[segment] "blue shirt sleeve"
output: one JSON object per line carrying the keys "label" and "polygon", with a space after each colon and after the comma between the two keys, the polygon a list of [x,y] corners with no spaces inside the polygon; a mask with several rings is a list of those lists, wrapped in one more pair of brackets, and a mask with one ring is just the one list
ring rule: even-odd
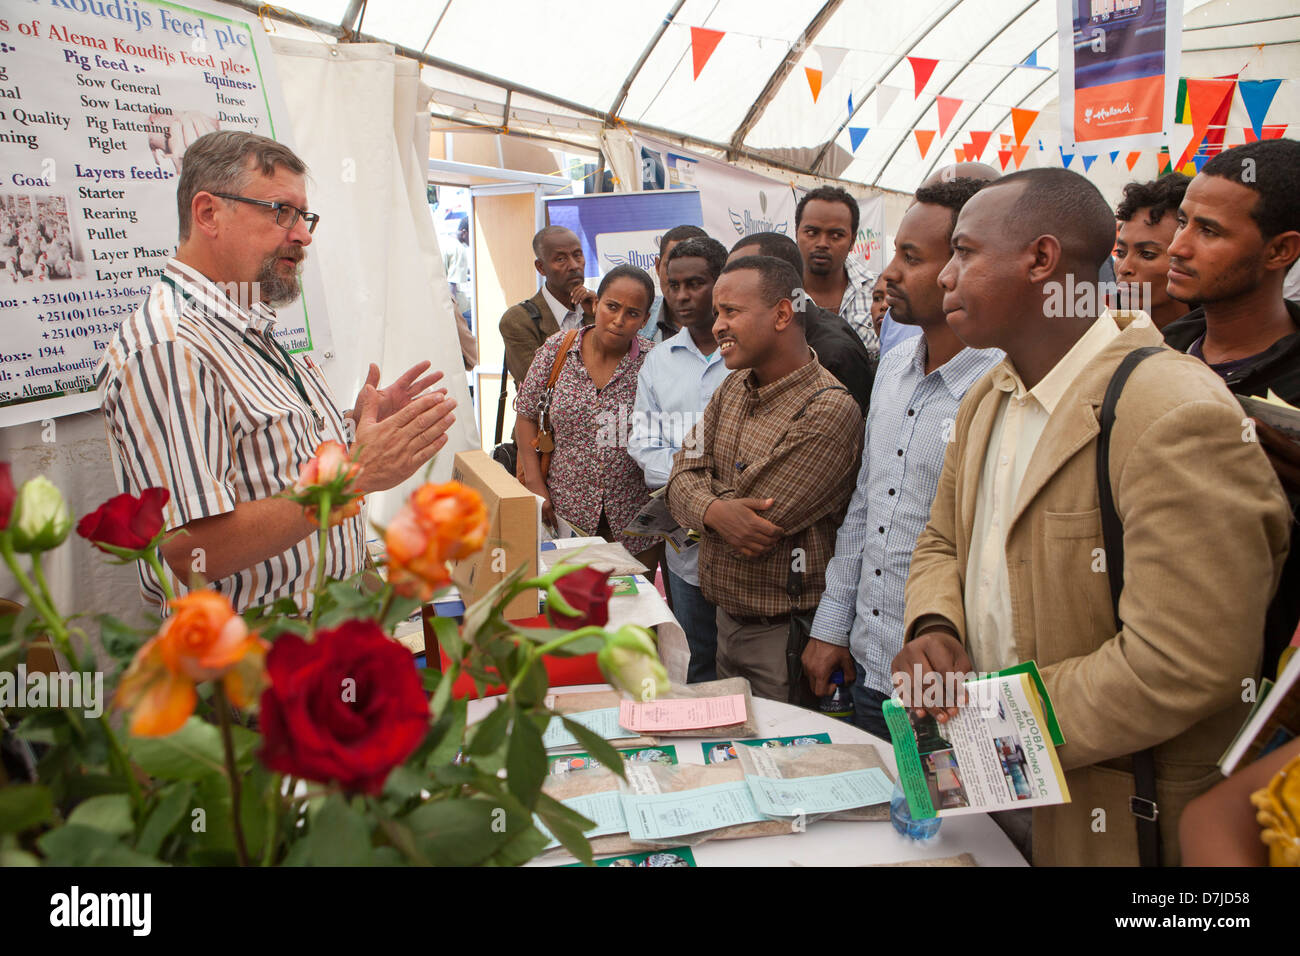
{"label": "blue shirt sleeve", "polygon": [[870,430],[870,414],[864,430],[863,455],[856,486],[843,522],[838,530],[834,555],[828,563],[825,574],[825,588],[816,612],[810,632],[812,638],[840,646],[848,646],[855,617],[857,596],[861,573],[863,554],[867,538]]}
{"label": "blue shirt sleeve", "polygon": [[643,470],[647,487],[655,489],[666,485],[672,470],[676,448],[667,440],[663,430],[665,416],[652,377],[659,362],[653,361],[653,351],[643,364],[639,373],[631,433],[628,440],[628,453]]}

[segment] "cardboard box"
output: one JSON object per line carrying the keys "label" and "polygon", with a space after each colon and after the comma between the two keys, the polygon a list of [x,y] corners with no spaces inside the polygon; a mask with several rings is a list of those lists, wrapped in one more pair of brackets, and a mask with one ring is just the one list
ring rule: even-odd
{"label": "cardboard box", "polygon": [[[480,449],[456,453],[453,467],[453,478],[478,492],[483,498],[489,517],[489,532],[484,548],[469,558],[452,564],[451,575],[468,607],[518,567],[525,567],[525,578],[537,575],[539,546],[537,498],[488,454]],[[516,596],[505,609],[505,618],[512,620],[531,618],[539,613],[539,593],[537,589],[529,589]]]}

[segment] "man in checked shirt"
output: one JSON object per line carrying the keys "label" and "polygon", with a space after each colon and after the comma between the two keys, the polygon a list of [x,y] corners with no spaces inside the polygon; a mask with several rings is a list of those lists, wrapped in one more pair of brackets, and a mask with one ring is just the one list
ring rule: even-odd
{"label": "man in checked shirt", "polygon": [[[861,451],[863,418],[855,400],[819,362],[804,338],[801,279],[784,259],[751,255],[727,264],[714,286],[715,333],[726,368],[736,370],[719,387],[675,459],[668,486],[669,507],[681,525],[701,531],[700,582],[705,598],[717,606],[717,677],[746,676],[755,695],[783,701],[799,690],[789,685],[786,656],[792,614],[809,623],[823,589],[826,565],[834,550],[835,533],[853,489]],[[796,595],[789,592],[792,580],[801,584]]]}

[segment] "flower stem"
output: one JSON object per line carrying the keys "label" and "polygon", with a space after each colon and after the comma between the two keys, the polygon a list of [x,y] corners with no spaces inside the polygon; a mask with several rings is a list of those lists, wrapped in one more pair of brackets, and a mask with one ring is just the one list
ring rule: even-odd
{"label": "flower stem", "polygon": [[[0,534],[0,555],[30,600],[32,605],[39,614],[61,650],[72,660],[73,655],[69,653],[70,644],[65,626],[62,620],[31,579],[20,567],[7,534]],[[34,569],[39,569],[39,562],[34,557],[33,562]]]}
{"label": "flower stem", "polygon": [[153,549],[144,555],[145,560],[153,570],[165,597],[164,606],[169,606],[174,599],[174,595],[160,560],[160,549]]}
{"label": "flower stem", "polygon": [[267,790],[266,806],[269,818],[268,833],[261,862],[262,868],[272,865],[278,834],[279,817],[281,810],[279,798],[279,792],[284,780],[284,776],[278,774],[273,777],[272,785]]}
{"label": "flower stem", "polygon": [[531,647],[528,660],[512,680],[508,688],[508,694],[513,693],[524,678],[542,655],[549,653],[581,637],[600,634],[604,634],[604,629],[596,626],[588,626],[565,633],[560,637],[539,646]]}
{"label": "flower stem", "polygon": [[219,682],[214,684],[213,698],[216,702],[224,750],[226,770],[230,783],[232,802],[232,826],[238,860],[241,866],[249,866],[249,857],[243,832],[241,817],[241,783],[236,764],[231,729],[231,719],[230,708],[223,688]]}
{"label": "flower stem", "polygon": [[312,611],[310,619],[310,629],[314,636],[324,586],[326,569],[330,510],[331,504],[329,492],[322,492],[319,509],[318,556]]}

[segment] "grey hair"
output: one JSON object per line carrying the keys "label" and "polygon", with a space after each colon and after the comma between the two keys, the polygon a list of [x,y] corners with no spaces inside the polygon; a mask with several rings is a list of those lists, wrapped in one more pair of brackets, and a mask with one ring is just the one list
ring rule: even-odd
{"label": "grey hair", "polygon": [[255,170],[271,177],[281,165],[296,175],[304,175],[307,170],[305,163],[289,148],[269,138],[241,131],[228,130],[209,133],[197,139],[185,152],[177,192],[177,204],[180,242],[187,241],[191,228],[191,212],[193,197],[200,192],[218,192],[239,193],[246,187]]}

